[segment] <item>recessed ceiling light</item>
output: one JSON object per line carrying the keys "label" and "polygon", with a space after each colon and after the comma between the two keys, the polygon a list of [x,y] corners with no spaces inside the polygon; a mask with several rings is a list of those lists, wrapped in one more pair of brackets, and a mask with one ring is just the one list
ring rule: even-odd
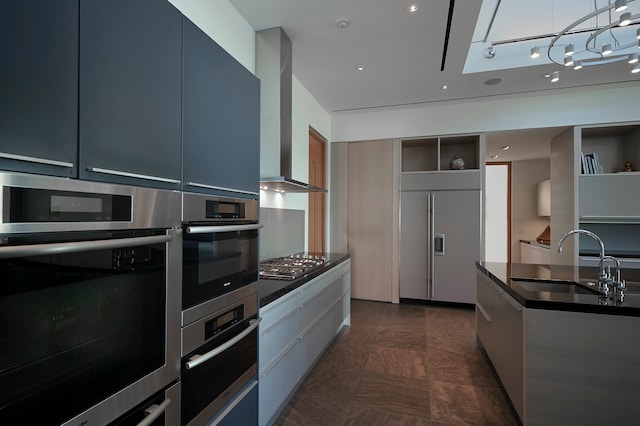
{"label": "recessed ceiling light", "polygon": [[504,152],[505,151],[510,149],[510,146],[508,145],[504,145],[506,146],[502,146],[501,148]]}
{"label": "recessed ceiling light", "polygon": [[443,85],[442,88],[443,90],[447,90],[448,88],[448,86],[447,85]]}
{"label": "recessed ceiling light", "polygon": [[357,65],[356,70],[360,71],[364,71],[365,67],[363,66],[358,66]]}
{"label": "recessed ceiling light", "polygon": [[416,4],[412,4],[408,6],[407,9],[408,12],[413,13],[417,12],[419,9],[418,5]]}
{"label": "recessed ceiling light", "polygon": [[495,154],[490,156],[491,159],[495,159],[499,157],[499,156]]}
{"label": "recessed ceiling light", "polygon": [[336,21],[336,26],[341,29],[347,28],[349,26],[350,22],[348,18],[338,18]]}

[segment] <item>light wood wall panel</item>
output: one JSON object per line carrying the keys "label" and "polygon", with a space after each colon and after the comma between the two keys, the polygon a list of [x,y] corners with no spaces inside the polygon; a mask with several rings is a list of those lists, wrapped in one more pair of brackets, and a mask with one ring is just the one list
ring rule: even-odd
{"label": "light wood wall panel", "polygon": [[348,248],[352,258],[351,281],[351,294],[353,298],[388,302],[392,301],[394,229],[393,214],[394,205],[393,182],[393,144],[391,140],[381,140],[377,141],[348,143]]}
{"label": "light wood wall panel", "polygon": [[563,254],[557,253],[556,247],[561,237],[567,232],[578,227],[578,176],[580,172],[579,166],[580,138],[579,129],[572,127],[559,135],[551,141],[550,175],[551,183],[551,216],[550,220],[551,236],[551,264],[578,265],[578,254],[576,240],[577,236],[569,237],[563,245]]}
{"label": "light wood wall panel", "polygon": [[348,226],[347,222],[348,218],[348,143],[334,143],[330,145],[331,154],[331,165],[329,195],[330,201],[330,211],[329,215],[330,227],[329,251],[336,253],[346,253],[348,250],[347,234]]}

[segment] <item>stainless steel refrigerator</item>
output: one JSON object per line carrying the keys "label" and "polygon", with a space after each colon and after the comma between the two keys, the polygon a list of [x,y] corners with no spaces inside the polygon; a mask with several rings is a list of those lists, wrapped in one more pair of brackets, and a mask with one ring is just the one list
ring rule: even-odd
{"label": "stainless steel refrigerator", "polygon": [[480,259],[481,253],[480,241],[481,233],[481,192],[477,190],[441,190],[437,191],[402,191],[400,197],[400,298],[475,304],[476,271],[475,262]]}

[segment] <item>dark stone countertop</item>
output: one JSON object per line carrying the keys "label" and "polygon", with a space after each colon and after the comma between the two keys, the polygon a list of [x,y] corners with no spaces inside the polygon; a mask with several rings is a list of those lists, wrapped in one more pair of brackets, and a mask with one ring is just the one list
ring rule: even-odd
{"label": "dark stone countertop", "polygon": [[488,277],[523,306],[530,308],[630,316],[640,316],[640,269],[621,269],[621,278],[626,280],[628,289],[623,302],[616,302],[580,286],[573,286],[571,291],[563,292],[534,290],[527,287],[527,282],[551,282],[558,281],[571,282],[583,284],[597,281],[598,273],[598,267],[576,267],[568,265],[545,265],[510,263],[486,262],[476,262],[478,270]]}
{"label": "dark stone countertop", "polygon": [[260,300],[260,308],[268,304],[292,291],[343,262],[351,257],[345,253],[327,253],[325,256],[326,260],[322,267],[314,270],[310,273],[293,280],[259,279],[258,292]]}

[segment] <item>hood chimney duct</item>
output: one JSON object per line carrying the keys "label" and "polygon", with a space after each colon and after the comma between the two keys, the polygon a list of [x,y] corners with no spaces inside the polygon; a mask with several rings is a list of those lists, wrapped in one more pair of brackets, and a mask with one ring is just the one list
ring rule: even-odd
{"label": "hood chimney duct", "polygon": [[[261,146],[261,155],[268,159],[270,155],[269,150],[270,146],[262,147],[276,140],[278,146],[280,165],[279,170],[267,171],[261,170],[261,174],[273,173],[273,176],[261,177],[261,187],[286,192],[318,192],[327,190],[292,179],[292,43],[282,28],[278,27],[260,31],[256,33],[256,74],[261,82]],[[279,117],[274,117],[275,111]],[[279,176],[274,175],[279,172]]]}

